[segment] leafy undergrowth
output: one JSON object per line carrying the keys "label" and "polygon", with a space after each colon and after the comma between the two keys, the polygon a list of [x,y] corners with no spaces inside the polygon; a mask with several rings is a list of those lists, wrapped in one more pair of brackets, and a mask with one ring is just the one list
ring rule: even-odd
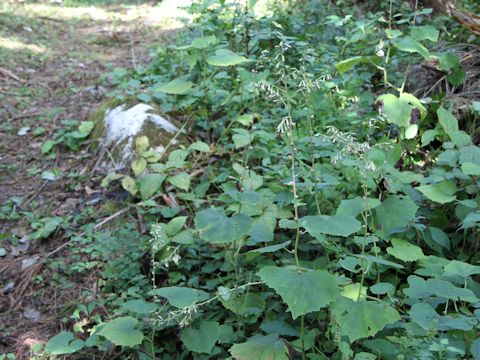
{"label": "leafy undergrowth", "polygon": [[[202,2],[192,4],[189,30],[178,34],[175,44],[154,48],[150,66],[107,74],[118,84],[115,97],[154,103],[163,111],[185,123],[182,131],[192,139],[190,146],[180,146],[164,156],[151,150],[146,137],[136,140],[137,157],[128,173],[110,174],[102,184],[116,192],[123,188],[130,193],[129,212],[115,212],[109,231],[99,232],[91,221],[69,241],[73,260],[67,271],[83,276],[96,270],[101,278],[95,291],[86,291],[80,304],[74,304],[62,314],[65,329],[37,351],[42,356],[185,359],[451,359],[480,359],[479,320],[480,297],[478,251],[480,150],[477,144],[480,107],[478,100],[479,75],[473,59],[479,54],[479,40],[445,17],[432,15],[430,9],[414,9],[403,2],[382,2],[380,7],[334,5],[330,2],[308,1],[267,7],[261,2],[254,7],[230,3]],[[82,124],[80,140],[88,133],[88,124]]]}

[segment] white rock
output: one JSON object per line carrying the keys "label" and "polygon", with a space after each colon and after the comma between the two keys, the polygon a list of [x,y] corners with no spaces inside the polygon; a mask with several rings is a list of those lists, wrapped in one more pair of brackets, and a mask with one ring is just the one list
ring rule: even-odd
{"label": "white rock", "polygon": [[125,105],[121,105],[111,110],[107,111],[104,119],[105,133],[102,145],[112,150],[120,146],[121,160],[117,167],[122,167],[126,165],[127,161],[131,159],[134,153],[133,146],[135,137],[140,134],[146,122],[149,121],[164,131],[173,135],[178,131],[178,128],[165,118],[159,115],[149,112],[155,110],[151,106],[144,103],[140,103],[126,110]]}

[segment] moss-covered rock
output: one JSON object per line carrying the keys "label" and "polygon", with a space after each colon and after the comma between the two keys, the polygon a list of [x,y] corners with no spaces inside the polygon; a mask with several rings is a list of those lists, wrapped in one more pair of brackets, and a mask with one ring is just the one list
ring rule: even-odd
{"label": "moss-covered rock", "polygon": [[132,161],[135,156],[135,142],[138,137],[145,136],[148,138],[151,149],[161,153],[176,148],[179,144],[186,143],[187,139],[181,128],[181,124],[159,113],[158,109],[144,103],[138,103],[120,102],[115,100],[106,103],[93,112],[90,116],[90,120],[96,123],[91,134],[91,139],[98,139],[97,145],[106,150],[109,156],[104,156],[102,165],[108,168],[120,169],[126,166]]}

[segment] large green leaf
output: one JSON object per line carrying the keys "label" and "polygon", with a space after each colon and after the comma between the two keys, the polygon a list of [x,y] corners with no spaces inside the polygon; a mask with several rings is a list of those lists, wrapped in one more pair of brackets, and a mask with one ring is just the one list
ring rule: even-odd
{"label": "large green leaf", "polygon": [[289,360],[288,349],[284,341],[275,334],[271,334],[266,336],[258,335],[258,334],[248,339],[246,342],[239,344],[235,344],[229,349],[234,359],[241,360]]}
{"label": "large green leaf", "polygon": [[470,276],[480,274],[480,266],[476,266],[463,262],[455,260],[451,260],[444,268],[445,272],[445,275],[453,275],[460,276],[466,278]]}
{"label": "large green leaf", "polygon": [[[265,308],[266,304],[264,299],[261,294],[249,292],[248,293],[236,295],[229,292],[220,299],[224,307],[229,310],[238,315],[244,316],[255,315],[260,315]],[[227,296],[232,298],[225,299]]]}
{"label": "large green leaf", "polygon": [[190,177],[187,173],[183,172],[176,174],[167,178],[167,181],[173,185],[174,186],[182,190],[188,191],[188,190],[190,186]]}
{"label": "large green leaf", "polygon": [[396,39],[392,42],[394,46],[398,48],[399,50],[411,53],[416,53],[420,54],[423,58],[427,60],[430,56],[428,49],[426,48],[416,40],[409,36],[406,36],[398,40]]}
{"label": "large green leaf", "polygon": [[169,94],[177,95],[184,94],[190,90],[193,86],[192,82],[187,80],[187,77],[183,76],[178,78],[177,78],[167,83],[163,84],[159,86],[154,89],[155,92],[161,92]]}
{"label": "large green leaf", "polygon": [[191,288],[174,286],[172,287],[165,287],[157,289],[151,290],[149,294],[163,297],[167,298],[170,304],[178,308],[185,308],[190,307],[201,301],[203,301],[209,298],[209,294],[205,291]]}
{"label": "large green leaf", "polygon": [[471,138],[468,134],[463,131],[459,130],[458,122],[454,115],[451,112],[441,107],[437,109],[437,114],[440,124],[446,133],[457,147],[460,147],[471,143]]}
{"label": "large green leaf", "polygon": [[299,272],[292,268],[284,268],[268,266],[261,269],[257,274],[266,284],[277,292],[288,306],[292,314],[293,319],[310,312],[317,311],[321,308],[326,306],[333,301],[338,292],[338,287],[335,278],[327,272],[318,270],[313,271]]}
{"label": "large green leaf", "polygon": [[122,307],[126,310],[140,314],[147,314],[151,313],[156,310],[157,306],[156,304],[150,303],[147,302],[141,299],[138,299],[134,300],[130,300],[123,304]]}
{"label": "large green leaf", "polygon": [[215,344],[218,340],[220,335],[220,326],[217,322],[213,321],[202,321],[198,327],[189,327],[181,331],[181,335],[180,336],[183,343],[187,349],[193,352],[210,354],[212,351]]}
{"label": "large green leaf", "polygon": [[418,41],[429,40],[433,42],[438,42],[439,32],[437,29],[430,25],[426,25],[424,26],[416,26],[412,28],[411,32],[411,36]]}
{"label": "large green leaf", "polygon": [[73,334],[68,331],[63,331],[58,334],[50,339],[49,340],[45,348],[45,351],[50,354],[55,355],[69,354],[81,350],[84,346],[84,342],[79,339],[75,339]]}
{"label": "large green leaf", "polygon": [[396,258],[406,262],[410,262],[419,260],[425,258],[425,256],[421,248],[408,242],[408,241],[401,239],[393,238],[391,241],[393,247],[387,247],[387,253],[388,253]]}
{"label": "large green leaf", "polygon": [[414,221],[418,207],[411,198],[406,196],[395,195],[389,197],[379,206],[375,208],[377,223],[378,221],[376,234],[381,237],[384,238],[388,237],[392,232],[398,232],[405,227]]}
{"label": "large green leaf", "polygon": [[136,327],[138,324],[138,320],[132,317],[127,316],[118,318],[106,323],[103,327],[97,334],[105,337],[109,340],[116,345],[120,346],[124,346],[131,347],[142,343],[144,336]]}
{"label": "large green leaf", "polygon": [[406,295],[412,298],[418,299],[427,298],[434,296],[444,299],[459,300],[472,303],[479,301],[479,300],[470,289],[455,287],[451,282],[445,280],[433,279],[424,280],[423,278],[415,275],[410,275],[407,280],[409,285],[409,287],[403,290]]}
{"label": "large green leaf", "polygon": [[166,175],[162,174],[157,174],[153,173],[151,174],[147,174],[143,179],[139,180],[139,188],[142,199],[146,200],[153,196],[160,188],[162,184],[166,177]]}
{"label": "large green leaf", "polygon": [[383,111],[387,118],[388,122],[396,124],[403,127],[406,127],[410,125],[410,119],[412,108],[407,102],[401,101],[400,102],[399,98],[392,94],[386,94],[379,97],[378,100],[383,102]]}
{"label": "large green leaf", "polygon": [[200,233],[201,238],[210,243],[214,243],[218,244],[223,243],[229,243],[240,240],[249,232],[253,221],[249,216],[242,214],[238,214],[231,217],[227,217],[222,209],[218,208],[212,208],[198,212],[195,218],[195,224],[196,228]]}
{"label": "large green leaf", "polygon": [[241,64],[250,61],[245,57],[237,54],[227,49],[220,49],[215,52],[215,55],[209,56],[206,61],[211,65],[216,66],[232,66]]}
{"label": "large green leaf", "polygon": [[347,298],[339,296],[332,305],[332,311],[335,316],[335,320],[339,326],[340,330],[342,336],[347,336],[351,342],[363,338],[373,336],[386,326],[400,320],[400,315],[396,310],[385,303],[379,302],[371,302],[363,300],[353,301]]}
{"label": "large green leaf", "polygon": [[322,215],[320,216],[307,216],[300,219],[300,224],[313,236],[317,236],[323,234],[346,237],[360,230],[362,224],[352,216],[344,215],[334,215],[332,216]]}
{"label": "large green leaf", "polygon": [[422,118],[426,115],[426,109],[416,97],[408,93],[403,93],[398,97],[392,94],[385,94],[378,97],[377,100],[383,102],[383,111],[387,118],[388,122],[407,128],[411,126],[411,113],[414,108],[418,109]]}
{"label": "large green leaf", "polygon": [[416,303],[410,308],[409,314],[412,321],[417,324],[425,330],[431,330],[433,329],[443,331],[454,330],[471,331],[478,321],[474,318],[460,315],[454,316],[440,316],[431,305],[424,303]]}
{"label": "large green leaf", "polygon": [[342,74],[349,70],[350,69],[354,66],[361,63],[366,63],[375,64],[379,62],[379,57],[373,56],[356,56],[341,61],[336,64],[335,66],[339,73]]}
{"label": "large green leaf", "polygon": [[456,198],[455,194],[457,190],[454,181],[442,181],[442,182],[430,185],[424,185],[417,187],[417,191],[418,190],[429,199],[435,202],[441,203],[442,204],[454,201]]}
{"label": "large green leaf", "polygon": [[336,215],[345,215],[355,217],[361,213],[374,208],[380,205],[380,200],[373,198],[367,198],[357,197],[353,199],[342,200],[337,210]]}

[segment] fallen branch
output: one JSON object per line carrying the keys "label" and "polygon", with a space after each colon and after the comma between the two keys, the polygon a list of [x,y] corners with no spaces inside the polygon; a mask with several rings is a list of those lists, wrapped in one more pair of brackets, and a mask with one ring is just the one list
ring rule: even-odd
{"label": "fallen branch", "polygon": [[12,79],[16,81],[21,83],[25,83],[27,81],[20,78],[12,72],[4,68],[0,67],[0,74],[1,74],[5,77],[7,77]]}
{"label": "fallen branch", "polygon": [[13,121],[22,119],[27,118],[38,116],[43,114],[45,112],[41,111],[42,112],[38,111],[40,112],[34,112],[20,115],[16,116],[13,117],[9,119],[9,121]]}
{"label": "fallen branch", "polygon": [[131,206],[129,206],[125,208],[121,210],[120,210],[108,217],[103,220],[95,225],[94,224],[93,230],[97,230],[98,229],[107,223],[129,210]]}

